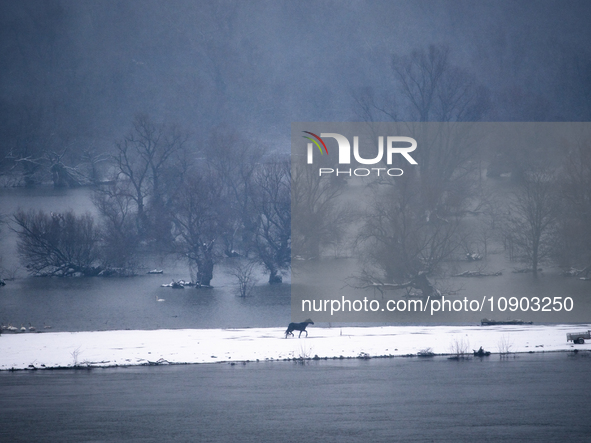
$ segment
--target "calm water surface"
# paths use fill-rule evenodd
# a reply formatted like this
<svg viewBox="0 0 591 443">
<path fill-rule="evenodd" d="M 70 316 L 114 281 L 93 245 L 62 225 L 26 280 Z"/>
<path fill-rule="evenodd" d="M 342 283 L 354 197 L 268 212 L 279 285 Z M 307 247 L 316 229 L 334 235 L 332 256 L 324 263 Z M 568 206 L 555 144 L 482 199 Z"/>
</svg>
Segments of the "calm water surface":
<svg viewBox="0 0 591 443">
<path fill-rule="evenodd" d="M 235 295 L 235 280 L 227 273 L 228 259 L 215 268 L 212 290 L 199 290 L 188 288 L 179 291 L 159 286 L 174 279 L 191 279 L 185 262 L 165 257 L 145 257 L 145 270 L 156 268 L 164 269 L 164 275 L 141 275 L 130 278 L 27 278 L 22 267 L 17 272 L 21 277 L 0 288 L 0 323 L 17 326 L 30 324 L 41 330 L 46 326 L 51 326 L 53 331 L 70 331 L 132 329 L 249 327 L 282 327 L 291 320 L 289 276 L 282 285 L 268 285 L 262 272 L 252 297 L 243 300 Z M 457 262 L 457 271 L 482 267 L 484 272 L 504 271 L 503 277 L 471 278 L 452 278 L 437 283 L 442 287 L 460 289 L 457 295 L 449 296 L 451 300 L 464 298 L 481 300 L 485 297 L 573 297 L 575 306 L 573 313 L 535 313 L 489 312 L 488 303 L 482 312 L 437 314 L 435 323 L 478 324 L 484 316 L 498 320 L 520 318 L 540 323 L 589 322 L 591 318 L 591 282 L 562 277 L 556 269 L 549 269 L 536 279 L 527 274 L 511 274 L 511 269 L 519 265 L 506 261 L 503 252 L 489 255 L 487 261 L 477 263 Z M 19 188 L 15 189 L 0 189 L 0 214 L 11 215 L 17 208 L 56 211 L 71 209 L 81 213 L 95 211 L 90 199 L 90 189 Z M 317 275 L 310 275 L 319 282 L 307 281 L 320 287 L 329 270 L 330 275 L 342 275 L 343 279 L 358 271 L 358 265 L 351 260 L 321 260 L 310 263 Z M 19 268 L 15 234 L 5 226 L 0 232 L 0 247 L 1 267 L 10 270 Z M 413 313 L 397 313 L 391 323 L 417 323 Z M 379 294 L 368 293 L 369 297 L 381 298 Z M 157 303 L 156 298 L 166 299 Z"/>
<path fill-rule="evenodd" d="M 260 273 L 257 277 L 259 282 L 252 296 L 246 299 L 235 296 L 235 281 L 226 271 L 232 260 L 227 260 L 216 267 L 213 282 L 214 289 L 200 290 L 189 288 L 178 290 L 162 288 L 161 284 L 180 279 L 190 280 L 189 272 L 185 262 L 166 257 L 145 257 L 145 270 L 157 268 L 166 271 L 163 275 L 141 275 L 129 278 L 41 278 L 27 277 L 18 260 L 15 234 L 5 226 L 0 232 L 0 248 L 1 266 L 9 270 L 16 269 L 19 277 L 0 289 L 0 324 L 11 324 L 18 327 L 32 325 L 41 330 L 50 325 L 53 331 L 74 331 L 130 329 L 254 327 L 282 326 L 290 322 L 290 302 L 289 275 L 285 278 L 286 284 L 270 286 L 266 282 L 268 277 Z M 9 220 L 9 215 L 20 208 L 50 211 L 63 211 L 71 209 L 79 213 L 89 212 L 96 213 L 91 201 L 89 189 L 59 189 L 41 188 L 0 188 L 0 212 Z M 156 302 L 157 297 L 166 302 Z"/>
<path fill-rule="evenodd" d="M 398 441 L 475 442 L 589 442 L 591 437 L 591 423 L 588 419 L 591 359 L 588 354 L 529 354 L 508 360 L 492 357 L 461 362 L 449 361 L 443 358 L 413 359 L 322 361 L 302 365 L 289 362 L 259 363 L 232 366 L 225 364 L 107 369 L 0 373 L 0 441 L 87 442 L 148 442 L 165 441 L 198 442 L 389 442 Z"/>
</svg>

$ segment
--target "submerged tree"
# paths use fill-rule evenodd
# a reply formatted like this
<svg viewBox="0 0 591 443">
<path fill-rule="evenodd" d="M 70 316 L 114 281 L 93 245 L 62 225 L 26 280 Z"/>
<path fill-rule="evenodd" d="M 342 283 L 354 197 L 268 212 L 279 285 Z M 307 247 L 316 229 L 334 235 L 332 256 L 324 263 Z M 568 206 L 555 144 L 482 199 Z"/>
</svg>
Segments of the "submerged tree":
<svg viewBox="0 0 591 443">
<path fill-rule="evenodd" d="M 262 165 L 257 172 L 255 180 L 256 185 L 254 203 L 258 215 L 257 228 L 254 240 L 254 245 L 258 259 L 269 271 L 269 283 L 282 283 L 282 278 L 279 272 L 289 267 L 291 262 L 291 214 L 290 191 L 291 170 L 289 161 L 279 160 L 269 161 Z"/>
<path fill-rule="evenodd" d="M 219 183 L 222 188 L 222 197 L 226 205 L 225 211 L 227 228 L 221 235 L 224 245 L 224 253 L 230 257 L 238 255 L 248 256 L 253 246 L 257 223 L 257 216 L 254 206 L 255 178 L 257 168 L 260 168 L 264 152 L 264 148 L 231 132 L 214 131 L 204 150 L 208 169 L 219 178 Z"/>
<path fill-rule="evenodd" d="M 30 273 L 37 275 L 58 276 L 68 276 L 79 273 L 85 275 L 95 275 L 101 270 L 97 266 L 99 259 L 99 233 L 90 214 L 76 216 L 73 211 L 62 213 L 46 213 L 42 211 L 36 212 L 32 210 L 28 212 L 20 210 L 12 217 L 18 228 L 15 230 L 18 236 L 18 250 L 21 260 Z"/>
<path fill-rule="evenodd" d="M 153 227 L 163 223 L 158 219 L 164 216 L 166 175 L 183 175 L 185 165 L 178 161 L 187 139 L 186 135 L 174 126 L 161 125 L 154 123 L 147 115 L 140 114 L 135 117 L 132 130 L 121 142 L 117 143 L 113 160 L 115 167 L 115 186 L 110 194 L 123 196 L 133 200 L 135 207 L 135 221 L 137 233 L 141 238 L 149 237 Z M 174 174 L 169 173 L 168 168 L 174 168 L 173 163 L 179 167 Z M 160 236 L 167 233 L 160 231 Z"/>
<path fill-rule="evenodd" d="M 561 211 L 559 227 L 560 233 L 560 246 L 558 252 L 560 262 L 565 266 L 575 266 L 581 269 L 591 270 L 591 232 L 589 225 L 591 218 L 591 147 L 588 142 L 582 142 L 571 148 L 565 157 L 563 171 L 560 177 L 560 195 L 563 206 Z"/>
<path fill-rule="evenodd" d="M 459 219 L 455 217 L 443 218 L 436 214 L 426 211 L 414 179 L 409 178 L 399 181 L 397 188 L 383 187 L 368 207 L 359 232 L 357 241 L 363 269 L 356 285 L 362 287 L 374 287 L 378 289 L 395 289 L 411 287 L 420 290 L 425 297 L 440 295 L 430 279 L 440 273 L 442 263 L 452 255 L 460 245 Z"/>
<path fill-rule="evenodd" d="M 243 298 L 250 296 L 256 284 L 256 279 L 253 272 L 256 270 L 256 262 L 252 261 L 236 261 L 230 268 L 229 273 L 235 277 L 237 283 L 236 292 L 237 295 Z"/>
<path fill-rule="evenodd" d="M 344 233 L 347 223 L 351 221 L 351 211 L 343 207 L 340 197 L 343 193 L 344 184 L 333 177 L 320 177 L 317 171 L 303 165 L 292 164 L 291 187 L 292 231 L 292 246 L 293 254 L 307 259 L 320 257 L 322 247 L 332 246 L 335 250 L 344 246 Z"/>
<path fill-rule="evenodd" d="M 551 256 L 556 239 L 558 207 L 557 192 L 555 180 L 551 171 L 540 169 L 536 169 L 525 174 L 523 181 L 509 206 L 506 223 L 506 235 L 518 259 L 528 263 L 533 273 L 537 274 L 539 262 Z"/>
<path fill-rule="evenodd" d="M 470 73 L 452 64 L 448 47 L 432 45 L 425 49 L 416 50 L 407 55 L 393 57 L 392 65 L 395 81 L 391 88 L 398 100 L 394 103 L 379 102 L 376 94 L 366 93 L 357 101 L 366 120 L 370 121 L 375 118 L 419 122 L 402 124 L 422 145 L 412 154 L 418 165 L 405 169 L 403 177 L 392 180 L 380 180 L 375 189 L 380 198 L 368 203 L 365 219 L 357 238 L 363 272 L 357 279 L 356 285 L 389 288 L 415 287 L 426 296 L 438 295 L 431 279 L 440 274 L 442 266 L 462 245 L 461 220 L 476 196 L 479 169 L 478 136 L 467 122 L 479 121 L 489 109 L 488 91 Z"/>
<path fill-rule="evenodd" d="M 100 187 L 93 195 L 93 202 L 101 215 L 102 220 L 101 227 L 101 254 L 104 265 L 109 268 L 117 268 L 125 274 L 134 274 L 138 265 L 137 254 L 140 240 L 136 230 L 135 219 L 135 207 L 133 199 L 129 196 L 119 192 L 115 184 Z"/>
<path fill-rule="evenodd" d="M 172 208 L 172 217 L 174 225 L 173 233 L 179 250 L 188 259 L 190 267 L 196 267 L 196 285 L 201 286 L 209 286 L 213 277 L 214 266 L 219 256 L 216 242 L 225 230 L 227 218 L 224 212 L 224 203 L 222 199 L 222 187 L 217 177 L 205 171 L 195 170 L 188 174 L 184 183 L 177 191 L 173 197 Z"/>
</svg>

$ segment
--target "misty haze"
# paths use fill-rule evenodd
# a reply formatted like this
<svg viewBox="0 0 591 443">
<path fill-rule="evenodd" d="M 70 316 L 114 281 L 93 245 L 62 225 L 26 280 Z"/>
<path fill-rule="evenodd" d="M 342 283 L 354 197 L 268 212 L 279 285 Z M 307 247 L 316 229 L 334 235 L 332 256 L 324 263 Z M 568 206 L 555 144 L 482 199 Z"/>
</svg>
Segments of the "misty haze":
<svg viewBox="0 0 591 443">
<path fill-rule="evenodd" d="M 584 393 L 590 347 L 566 337 L 562 328 L 570 323 L 583 341 L 591 327 L 591 54 L 591 4 L 585 1 L 370 1 L 4 0 L 0 2 L 0 354 L 0 384 L 7 393 L 0 404 L 12 413 L 0 422 L 0 437 L 54 441 L 129 440 L 131 435 L 174 441 L 227 440 L 296 441 L 281 434 L 281 418 L 263 408 L 280 407 L 289 416 L 290 395 L 311 408 L 298 411 L 289 432 L 312 425 L 305 435 L 328 441 L 392 441 L 397 427 L 406 439 L 438 439 L 439 425 L 450 442 L 456 427 L 475 425 L 466 405 L 449 400 L 464 388 L 455 376 L 457 363 L 471 388 L 467 400 L 493 412 L 477 433 L 498 442 L 527 438 L 577 440 L 589 430 L 568 390 L 577 382 Z M 197 331 L 213 343 L 225 328 L 238 331 L 249 357 L 241 361 L 224 349 L 199 348 L 184 361 L 185 344 L 171 340 L 167 354 L 140 354 L 119 360 L 90 349 L 109 334 Z M 42 413 L 25 406 L 10 408 L 48 383 L 70 417 L 79 401 L 63 394 L 79 390 L 71 376 L 82 368 L 92 396 L 108 411 L 117 399 L 130 402 L 129 427 L 109 434 L 114 418 L 88 412 L 81 421 L 52 417 L 50 397 L 39 394 Z M 442 332 L 438 342 L 401 343 L 398 331 L 382 355 L 371 355 L 369 334 L 357 348 L 345 347 L 342 327 L 407 327 L 428 324 L 457 326 L 461 338 Z M 151 402 L 125 389 L 143 390 L 156 374 L 169 375 L 177 404 L 187 402 L 192 388 L 211 401 L 203 407 L 191 398 L 188 411 L 227 411 L 224 420 L 174 422 L 181 410 L 152 425 L 165 392 L 156 389 Z M 361 138 L 363 159 L 378 159 L 366 170 L 339 174 L 338 142 L 323 132 Z M 389 310 L 380 316 L 322 311 L 312 302 L 365 298 Z M 383 155 L 378 140 L 387 136 L 413 137 L 418 143 L 411 157 Z M 402 395 L 412 398 L 409 412 L 423 416 L 431 431 L 418 434 L 419 422 L 396 421 L 378 411 L 406 409 L 393 399 Z M 515 420 L 509 419 L 505 402 L 521 371 L 534 378 L 518 391 L 527 398 Z M 101 398 L 100 366 L 150 366 L 128 372 L 109 368 L 114 400 Z M 499 343 L 464 341 L 475 325 L 505 333 Z M 541 376 L 556 405 L 537 412 L 536 373 Z M 380 388 L 397 369 L 408 374 L 405 382 L 419 390 L 417 397 L 394 383 L 384 392 Z M 72 332 L 95 338 L 58 355 L 58 345 Z M 469 306 L 472 299 L 484 305 L 458 312 L 431 311 L 445 300 Z M 228 368 L 164 368 L 151 366 L 217 361 Z M 363 393 L 310 400 L 323 389 L 335 392 L 355 385 Z M 55 345 L 55 363 L 39 358 L 42 338 Z M 531 323 L 541 328 L 539 343 L 519 341 Z M 413 303 L 430 307 L 431 319 L 400 309 Z M 250 382 L 255 386 L 258 412 L 249 425 Z M 306 334 L 289 336 L 289 322 L 307 322 Z M 34 379 L 30 371 L 49 368 L 70 370 Z M 281 339 L 279 359 L 262 342 Z M 449 406 L 461 419 L 435 420 Z M 493 381 L 503 385 L 501 398 L 490 397 Z M 434 399 L 421 389 L 421 379 L 428 377 Z M 429 357 L 418 366 L 397 357 Z M 568 350 L 550 357 L 521 353 Z M 322 355 L 320 330 L 332 347 Z M 355 402 L 360 400 L 369 420 L 362 419 Z M 343 422 L 341 431 L 319 419 Z M 392 167 L 402 174 L 374 173 Z M 337 408 L 333 417 L 324 417 L 327 408 Z M 238 425 L 227 427 L 234 412 Z M 27 435 L 28 423 L 40 424 Z M 547 435 L 539 423 L 550 423 Z"/>
</svg>

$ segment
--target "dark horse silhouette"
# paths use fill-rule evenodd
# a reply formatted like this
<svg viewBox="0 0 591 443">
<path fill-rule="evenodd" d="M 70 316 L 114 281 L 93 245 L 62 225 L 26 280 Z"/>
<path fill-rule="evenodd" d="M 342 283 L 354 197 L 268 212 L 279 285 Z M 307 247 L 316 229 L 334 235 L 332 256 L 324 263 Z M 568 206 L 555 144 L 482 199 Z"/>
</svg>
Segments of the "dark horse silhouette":
<svg viewBox="0 0 591 443">
<path fill-rule="evenodd" d="M 301 332 L 306 332 L 306 338 L 308 334 L 306 330 L 307 325 L 309 324 L 313 324 L 315 323 L 311 320 L 309 319 L 305 321 L 300 323 L 290 323 L 285 333 L 285 339 L 290 334 L 294 337 L 293 330 L 300 331 L 298 338 L 301 337 Z"/>
</svg>

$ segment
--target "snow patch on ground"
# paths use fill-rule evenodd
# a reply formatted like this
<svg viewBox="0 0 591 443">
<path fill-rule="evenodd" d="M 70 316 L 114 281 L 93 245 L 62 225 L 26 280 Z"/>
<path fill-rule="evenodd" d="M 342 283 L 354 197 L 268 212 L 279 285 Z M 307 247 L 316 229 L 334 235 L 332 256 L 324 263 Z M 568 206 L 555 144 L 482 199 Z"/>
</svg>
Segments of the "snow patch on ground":
<svg viewBox="0 0 591 443">
<path fill-rule="evenodd" d="M 435 354 L 453 354 L 458 347 L 471 354 L 480 347 L 493 353 L 507 351 L 511 353 L 591 350 L 591 342 L 579 346 L 566 341 L 566 333 L 591 330 L 591 324 L 581 325 L 552 325 L 478 326 L 406 326 L 309 328 L 309 337 L 305 336 L 285 339 L 285 328 L 216 329 L 150 330 L 3 334 L 0 338 L 0 370 L 87 366 L 98 367 L 161 364 L 203 363 L 277 360 L 307 358 L 402 356 L 417 353 L 428 348 Z"/>
</svg>

